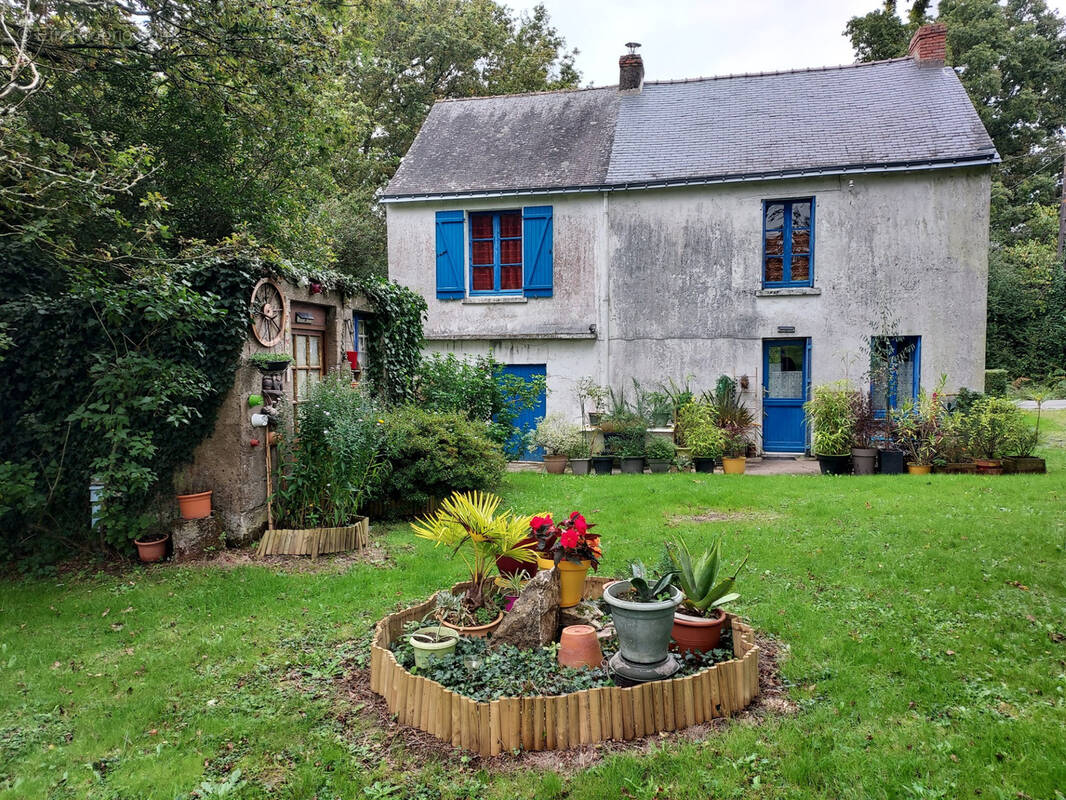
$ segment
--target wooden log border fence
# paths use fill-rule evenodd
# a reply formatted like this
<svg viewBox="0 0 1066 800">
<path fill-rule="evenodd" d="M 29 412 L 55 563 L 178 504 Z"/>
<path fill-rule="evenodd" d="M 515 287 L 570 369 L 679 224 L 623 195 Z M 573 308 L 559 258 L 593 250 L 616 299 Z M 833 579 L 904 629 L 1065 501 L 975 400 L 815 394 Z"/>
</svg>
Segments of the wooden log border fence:
<svg viewBox="0 0 1066 800">
<path fill-rule="evenodd" d="M 363 550 L 369 546 L 369 519 L 364 516 L 352 525 L 333 528 L 293 529 L 274 529 L 265 531 L 256 550 L 256 557 L 263 557 L 269 555 L 310 555 L 313 561 L 320 554 Z"/>
<path fill-rule="evenodd" d="M 478 702 L 447 689 L 437 682 L 412 674 L 398 664 L 388 646 L 400 636 L 407 622 L 422 619 L 437 606 L 433 598 L 383 618 L 376 627 L 371 648 L 371 690 L 383 697 L 400 724 L 420 729 L 451 745 L 487 757 L 510 751 L 558 750 L 610 740 L 631 740 L 667 731 L 680 730 L 715 718 L 732 716 L 750 704 L 759 694 L 759 651 L 752 628 L 728 613 L 733 635 L 734 658 L 690 676 L 653 682 L 629 688 L 601 687 L 558 696 L 506 697 L 489 702 Z M 586 580 L 585 599 L 599 598 L 610 579 L 594 577 Z M 457 584 L 453 592 L 466 586 Z"/>
</svg>

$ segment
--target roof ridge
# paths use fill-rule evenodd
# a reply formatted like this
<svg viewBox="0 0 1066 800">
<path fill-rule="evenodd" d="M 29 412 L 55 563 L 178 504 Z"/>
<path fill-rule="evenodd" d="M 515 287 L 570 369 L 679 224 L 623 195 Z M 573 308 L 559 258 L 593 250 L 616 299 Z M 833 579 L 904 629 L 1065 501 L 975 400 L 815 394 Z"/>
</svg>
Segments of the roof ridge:
<svg viewBox="0 0 1066 800">
<path fill-rule="evenodd" d="M 835 71 L 867 67 L 909 61 L 913 60 L 908 56 L 865 62 L 855 62 L 848 64 L 823 66 L 770 71 L 737 73 L 709 76 L 701 76 L 677 79 L 664 79 L 644 82 L 644 86 L 653 85 L 665 85 L 715 81 L 739 78 L 760 77 Z"/>
<path fill-rule="evenodd" d="M 441 98 L 437 99 L 433 103 L 447 103 L 504 98 L 525 97 L 595 91 L 600 91 L 608 89 L 617 90 L 617 84 L 606 86 L 591 86 L 529 92 L 518 92 L 499 94 Z"/>
</svg>

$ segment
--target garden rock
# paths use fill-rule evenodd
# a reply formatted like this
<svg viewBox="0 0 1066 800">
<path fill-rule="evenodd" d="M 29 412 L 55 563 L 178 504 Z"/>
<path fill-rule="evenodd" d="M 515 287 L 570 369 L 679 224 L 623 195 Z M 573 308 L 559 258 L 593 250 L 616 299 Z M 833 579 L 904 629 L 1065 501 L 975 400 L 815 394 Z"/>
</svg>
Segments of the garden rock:
<svg viewBox="0 0 1066 800">
<path fill-rule="evenodd" d="M 506 642 L 520 649 L 540 648 L 554 641 L 559 626 L 559 576 L 555 569 L 540 571 L 525 587 L 493 635 L 493 642 Z"/>
<path fill-rule="evenodd" d="M 181 519 L 174 521 L 172 528 L 173 553 L 175 562 L 184 562 L 202 558 L 210 553 L 223 549 L 225 544 L 224 530 L 218 519 L 213 516 L 204 518 L 187 520 Z"/>
<path fill-rule="evenodd" d="M 606 615 L 596 604 L 583 601 L 576 606 L 560 610 L 559 629 L 574 625 L 589 625 L 598 631 L 602 629 L 607 622 Z"/>
</svg>

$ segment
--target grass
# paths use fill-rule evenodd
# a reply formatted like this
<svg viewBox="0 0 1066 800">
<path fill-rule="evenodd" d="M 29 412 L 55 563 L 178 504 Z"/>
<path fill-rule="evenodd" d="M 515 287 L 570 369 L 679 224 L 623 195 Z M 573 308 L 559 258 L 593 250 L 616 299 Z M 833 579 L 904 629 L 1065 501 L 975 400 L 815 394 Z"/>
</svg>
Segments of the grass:
<svg viewBox="0 0 1066 800">
<path fill-rule="evenodd" d="M 647 798 L 1062 798 L 1066 783 L 1066 645 L 1055 635 L 1066 633 L 1066 412 L 1044 412 L 1050 475 L 827 478 L 816 476 L 510 476 L 502 490 L 508 504 L 522 512 L 583 510 L 602 526 L 606 558 L 601 573 L 619 572 L 630 557 L 655 562 L 662 539 L 676 530 L 696 544 L 724 532 L 730 561 L 750 552 L 735 609 L 790 647 L 782 668 L 798 713 L 731 725 L 697 743 L 656 743 L 648 754 L 612 754 L 586 770 L 563 774 L 527 768 L 492 773 L 471 758 L 421 761 L 386 741 L 367 716 L 350 712 L 336 685 L 343 660 L 365 651 L 360 640 L 376 618 L 459 578 L 462 568 L 400 526 L 374 528 L 390 556 L 387 565 L 360 564 L 347 571 L 282 572 L 270 567 L 138 567 L 120 575 L 84 574 L 0 583 L 0 798 L 166 798 L 226 796 L 246 798 Z M 725 522 L 685 521 L 709 509 L 735 513 Z"/>
</svg>

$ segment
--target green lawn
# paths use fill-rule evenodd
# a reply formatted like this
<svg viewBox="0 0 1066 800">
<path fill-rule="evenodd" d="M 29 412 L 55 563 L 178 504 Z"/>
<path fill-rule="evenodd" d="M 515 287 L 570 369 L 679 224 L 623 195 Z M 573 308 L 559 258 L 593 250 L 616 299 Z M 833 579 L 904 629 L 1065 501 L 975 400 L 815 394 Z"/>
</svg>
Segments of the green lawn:
<svg viewBox="0 0 1066 800">
<path fill-rule="evenodd" d="M 723 531 L 731 559 L 750 551 L 735 609 L 790 648 L 782 666 L 797 713 L 735 723 L 692 744 L 666 740 L 642 755 L 613 754 L 586 769 L 558 774 L 531 768 L 490 769 L 474 759 L 425 760 L 385 741 L 369 717 L 352 711 L 338 687 L 342 662 L 364 650 L 360 640 L 377 617 L 459 578 L 462 569 L 400 526 L 373 529 L 389 554 L 389 563 L 295 572 L 255 566 L 135 568 L 120 576 L 93 574 L 0 583 L 0 798 L 172 798 L 222 795 L 224 779 L 241 771 L 233 797 L 332 798 L 588 798 L 1058 798 L 1066 791 L 1066 642 L 1066 434 L 1066 412 L 1045 413 L 1050 475 L 989 478 L 962 476 L 842 478 L 672 475 L 588 477 L 513 474 L 502 489 L 508 504 L 523 512 L 583 510 L 602 526 L 607 575 L 635 556 L 655 561 L 662 538 L 677 530 L 700 542 Z M 676 520 L 708 510 L 737 513 L 736 519 L 711 523 Z"/>
</svg>

